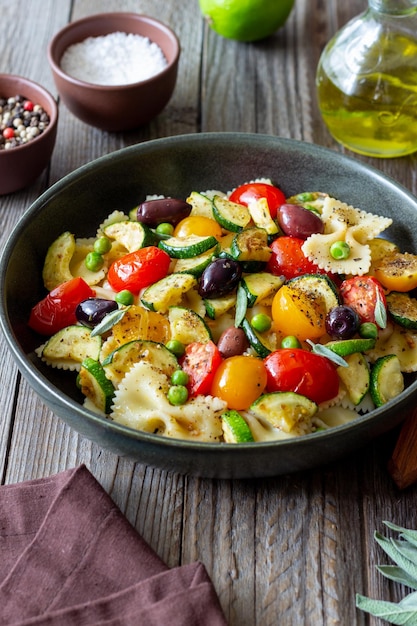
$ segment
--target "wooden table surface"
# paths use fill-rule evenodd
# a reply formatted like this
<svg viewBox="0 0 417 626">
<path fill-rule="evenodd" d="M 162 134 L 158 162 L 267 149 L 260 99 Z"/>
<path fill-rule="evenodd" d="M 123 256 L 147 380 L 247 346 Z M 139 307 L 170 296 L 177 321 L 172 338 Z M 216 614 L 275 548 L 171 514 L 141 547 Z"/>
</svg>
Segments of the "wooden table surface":
<svg viewBox="0 0 417 626">
<path fill-rule="evenodd" d="M 211 576 L 230 626 L 319 626 L 381 624 L 355 608 L 355 593 L 398 602 L 406 590 L 389 583 L 375 569 L 375 564 L 387 560 L 373 538 L 374 530 L 385 532 L 382 520 L 417 529 L 417 487 L 399 491 L 386 468 L 398 433 L 392 432 L 337 463 L 306 472 L 266 479 L 229 481 L 188 477 L 147 467 L 116 456 L 79 436 L 43 405 L 20 376 L 2 339 L 2 360 L 0 372 L 0 467 L 2 484 L 48 476 L 84 462 L 136 528 L 170 567 L 201 559 Z M 166 110 L 151 124 L 131 133 L 106 133 L 81 123 L 61 103 L 57 144 L 49 167 L 29 189 L 0 198 L 1 237 L 3 242 L 20 216 L 48 186 L 83 164 L 125 146 L 164 136 L 205 131 L 240 131 L 264 133 L 316 143 L 341 151 L 326 131 L 318 112 L 314 84 L 316 67 L 322 47 L 339 27 L 366 7 L 366 0 L 298 0 L 287 24 L 270 39 L 256 44 L 243 44 L 221 38 L 208 29 L 200 15 L 197 0 L 12 0 L 0 0 L 0 72 L 16 73 L 34 79 L 56 94 L 46 55 L 48 40 L 66 23 L 99 11 L 128 10 L 154 15 L 175 29 L 181 41 L 182 51 L 177 88 Z M 416 158 L 378 160 L 355 156 L 386 173 L 417 194 Z"/>
</svg>

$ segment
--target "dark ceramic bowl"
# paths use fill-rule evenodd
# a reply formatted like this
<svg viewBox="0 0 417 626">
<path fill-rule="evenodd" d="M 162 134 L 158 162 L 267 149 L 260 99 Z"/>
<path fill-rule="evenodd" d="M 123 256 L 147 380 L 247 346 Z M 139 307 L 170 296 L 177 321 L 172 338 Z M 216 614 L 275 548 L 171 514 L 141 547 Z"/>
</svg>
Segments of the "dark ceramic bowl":
<svg viewBox="0 0 417 626">
<path fill-rule="evenodd" d="M 0 195 L 8 194 L 27 187 L 37 179 L 49 162 L 55 145 L 58 121 L 58 108 L 55 99 L 44 87 L 24 77 L 7 74 L 0 74 L 0 96 L 5 98 L 21 95 L 30 100 L 35 104 L 40 104 L 49 116 L 50 120 L 48 127 L 38 136 L 25 144 L 6 150 L 0 150 Z"/>
<path fill-rule="evenodd" d="M 48 47 L 48 58 L 57 89 L 64 103 L 73 114 L 87 124 L 109 131 L 121 131 L 133 129 L 147 123 L 160 114 L 169 101 L 175 88 L 180 54 L 180 46 L 177 36 L 168 26 L 153 18 L 135 13 L 123 12 L 113 12 L 92 15 L 69 24 L 55 34 Z M 116 32 L 131 33 L 146 37 L 160 47 L 167 61 L 167 66 L 161 71 L 148 79 L 138 82 L 117 86 L 108 86 L 84 82 L 65 73 L 60 66 L 61 59 L 65 51 L 69 46 L 82 41 L 89 37 L 104 36 Z"/>
<path fill-rule="evenodd" d="M 335 460 L 399 424 L 417 400 L 417 383 L 412 379 L 403 393 L 385 406 L 346 425 L 291 440 L 245 444 L 212 444 L 170 439 L 132 430 L 98 416 L 83 407 L 72 374 L 45 367 L 34 354 L 34 350 L 42 341 L 29 330 L 27 322 L 31 307 L 44 296 L 41 274 L 47 247 L 65 229 L 81 237 L 92 236 L 101 220 L 115 208 L 129 210 L 143 200 L 146 194 L 162 194 L 185 198 L 192 190 L 203 191 L 209 189 L 230 190 L 242 182 L 258 177 L 271 177 L 288 196 L 301 191 L 316 190 L 325 191 L 370 212 L 389 215 L 395 206 L 394 223 L 389 230 L 390 236 L 408 251 L 417 251 L 417 230 L 410 228 L 417 216 L 417 200 L 407 191 L 377 171 L 332 151 L 309 144 L 270 136 L 228 133 L 211 133 L 173 137 L 147 142 L 107 155 L 75 171 L 46 191 L 29 209 L 15 228 L 5 248 L 0 263 L 0 321 L 9 347 L 23 375 L 47 405 L 73 428 L 100 445 L 145 464 L 179 472 L 208 477 L 261 477 L 303 470 Z"/>
</svg>

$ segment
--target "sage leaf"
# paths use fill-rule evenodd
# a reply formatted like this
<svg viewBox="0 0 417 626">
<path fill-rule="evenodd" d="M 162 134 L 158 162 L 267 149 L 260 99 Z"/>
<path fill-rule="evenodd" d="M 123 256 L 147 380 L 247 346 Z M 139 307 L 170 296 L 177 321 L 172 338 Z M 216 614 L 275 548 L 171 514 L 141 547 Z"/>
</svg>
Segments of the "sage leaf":
<svg viewBox="0 0 417 626">
<path fill-rule="evenodd" d="M 407 606 L 407 604 L 395 603 L 385 601 L 370 599 L 357 593 L 356 598 L 356 607 L 376 617 L 378 617 L 398 626 L 417 626 L 417 604 L 414 606 Z"/>
<path fill-rule="evenodd" d="M 247 304 L 248 304 L 246 291 L 240 283 L 237 289 L 236 299 L 235 318 L 235 327 L 238 328 L 242 323 L 246 315 L 247 309 Z"/>
<path fill-rule="evenodd" d="M 413 577 L 408 575 L 403 569 L 395 566 L 387 565 L 377 565 L 376 567 L 379 572 L 387 578 L 397 583 L 402 584 L 411 588 L 417 590 L 417 581 Z"/>
<path fill-rule="evenodd" d="M 127 311 L 131 307 L 127 307 L 118 309 L 106 315 L 103 319 L 91 332 L 91 336 L 101 335 L 107 332 L 117 323 L 121 320 Z"/>
<path fill-rule="evenodd" d="M 399 542 L 392 539 L 388 539 L 382 535 L 376 532 L 374 536 L 375 539 L 391 559 L 417 582 L 417 551 L 413 548 L 407 551 L 402 544 L 407 542 Z M 406 552 L 407 556 L 403 553 Z"/>
<path fill-rule="evenodd" d="M 314 353 L 327 358 L 339 366 L 348 367 L 348 363 L 345 360 L 330 349 L 325 346 L 321 344 L 316 344 L 307 338 L 306 342 L 311 346 L 313 354 Z"/>
<path fill-rule="evenodd" d="M 397 531 L 401 534 L 399 536 L 404 539 L 407 539 L 407 541 L 417 547 L 417 531 L 415 530 L 407 529 L 399 526 L 387 521 L 382 522 L 389 528 L 393 530 Z"/>
<path fill-rule="evenodd" d="M 377 324 L 381 329 L 385 329 L 387 325 L 387 315 L 386 308 L 384 304 L 381 299 L 379 292 L 377 290 L 377 296 L 375 308 L 374 312 L 376 325 Z"/>
</svg>

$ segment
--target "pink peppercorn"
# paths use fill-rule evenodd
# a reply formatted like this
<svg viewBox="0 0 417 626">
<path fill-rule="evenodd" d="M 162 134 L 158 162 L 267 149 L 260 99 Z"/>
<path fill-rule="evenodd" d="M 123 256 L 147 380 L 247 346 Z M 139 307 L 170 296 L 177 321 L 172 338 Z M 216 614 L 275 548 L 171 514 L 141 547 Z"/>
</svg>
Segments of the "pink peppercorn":
<svg viewBox="0 0 417 626">
<path fill-rule="evenodd" d="M 34 105 L 32 101 L 28 100 L 26 100 L 23 105 L 24 109 L 24 110 L 28 111 L 32 111 L 34 109 Z"/>
<path fill-rule="evenodd" d="M 14 132 L 13 128 L 8 127 L 3 130 L 2 134 L 5 139 L 10 139 L 14 137 Z"/>
</svg>

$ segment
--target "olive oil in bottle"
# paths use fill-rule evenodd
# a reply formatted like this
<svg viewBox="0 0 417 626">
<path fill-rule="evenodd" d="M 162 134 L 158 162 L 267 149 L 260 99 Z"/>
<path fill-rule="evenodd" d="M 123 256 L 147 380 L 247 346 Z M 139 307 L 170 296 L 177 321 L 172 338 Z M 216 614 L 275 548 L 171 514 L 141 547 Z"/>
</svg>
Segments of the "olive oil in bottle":
<svg viewBox="0 0 417 626">
<path fill-rule="evenodd" d="M 370 0 L 367 11 L 355 18 L 337 33 L 324 49 L 319 62 L 316 79 L 318 101 L 323 120 L 332 136 L 341 144 L 355 152 L 374 157 L 400 157 L 417 151 L 417 0 Z"/>
</svg>

